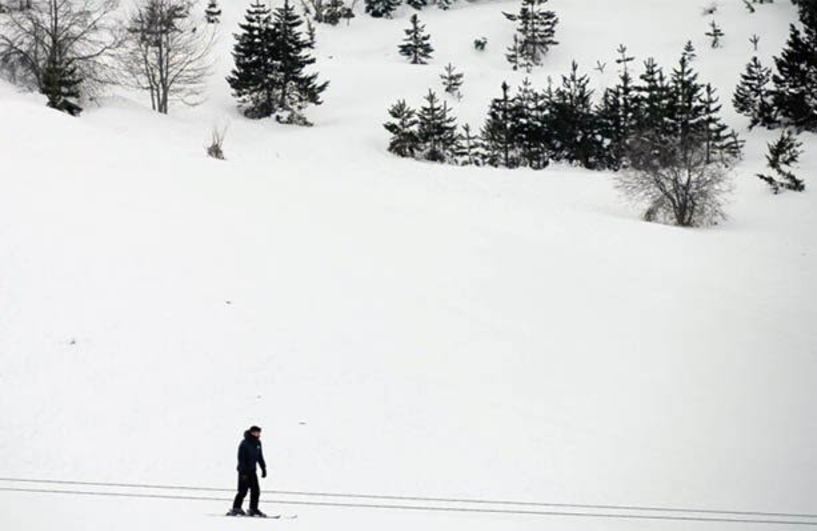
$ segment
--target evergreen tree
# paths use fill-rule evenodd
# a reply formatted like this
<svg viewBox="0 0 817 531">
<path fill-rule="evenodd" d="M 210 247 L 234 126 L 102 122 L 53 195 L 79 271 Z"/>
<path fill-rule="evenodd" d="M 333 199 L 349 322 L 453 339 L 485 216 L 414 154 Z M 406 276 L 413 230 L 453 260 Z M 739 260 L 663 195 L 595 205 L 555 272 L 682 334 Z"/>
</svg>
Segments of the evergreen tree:
<svg viewBox="0 0 817 531">
<path fill-rule="evenodd" d="M 506 58 L 511 65 L 513 70 L 515 71 L 522 67 L 529 72 L 532 65 L 520 54 L 520 43 L 518 35 L 514 35 L 512 43 L 507 49 Z"/>
<path fill-rule="evenodd" d="M 710 24 L 710 31 L 706 33 L 706 36 L 710 37 L 711 43 L 712 48 L 719 48 L 721 45 L 721 40 L 725 35 L 721 28 L 717 24 L 715 20 L 713 19 Z"/>
<path fill-rule="evenodd" d="M 218 4 L 218 0 L 208 0 L 207 6 L 205 10 L 205 15 L 207 23 L 212 24 L 219 24 L 222 11 Z"/>
<path fill-rule="evenodd" d="M 413 8 L 417 10 L 421 10 L 429 4 L 428 0 L 406 0 L 406 4 Z"/>
<path fill-rule="evenodd" d="M 768 144 L 768 152 L 766 156 L 768 167 L 774 171 L 776 176 L 771 175 L 757 174 L 757 176 L 771 187 L 774 194 L 778 194 L 783 189 L 795 191 L 805 191 L 805 183 L 793 173 L 792 169 L 802 153 L 802 143 L 788 130 L 784 130 L 778 140 L 773 143 Z"/>
<path fill-rule="evenodd" d="M 515 135 L 513 103 L 509 94 L 510 88 L 504 81 L 502 85 L 502 96 L 493 100 L 490 105 L 487 118 L 481 133 L 485 151 L 486 163 L 492 166 L 502 166 L 513 169 L 519 165 L 515 145 Z"/>
<path fill-rule="evenodd" d="M 392 134 L 389 144 L 388 151 L 402 157 L 414 157 L 419 147 L 419 142 L 417 132 L 417 125 L 416 112 L 408 106 L 404 100 L 400 100 L 390 108 L 388 112 L 393 121 L 384 124 L 385 129 Z"/>
<path fill-rule="evenodd" d="M 729 165 L 735 160 L 740 158 L 742 151 L 743 141 L 739 139 L 737 133 L 729 128 L 722 120 L 719 115 L 722 106 L 711 84 L 706 84 L 702 98 L 703 112 L 703 129 L 705 156 L 705 160 L 707 164 L 717 161 Z"/>
<path fill-rule="evenodd" d="M 474 135 L 469 124 L 462 125 L 462 132 L 459 136 L 458 146 L 455 153 L 455 157 L 458 163 L 464 166 L 468 165 L 481 166 L 484 160 L 484 156 L 482 140 L 479 135 Z"/>
<path fill-rule="evenodd" d="M 601 104 L 596 112 L 599 130 L 604 146 L 603 152 L 604 157 L 602 166 L 613 169 L 619 169 L 625 162 L 628 141 L 638 128 L 642 119 L 641 98 L 632 76 L 629 71 L 629 63 L 635 59 L 627 54 L 627 48 L 622 44 L 618 49 L 619 57 L 615 62 L 621 66 L 619 74 L 619 81 L 615 87 L 607 89 L 603 95 Z"/>
<path fill-rule="evenodd" d="M 554 11 L 543 9 L 548 0 L 523 0 L 518 14 L 503 13 L 508 20 L 518 22 L 517 31 L 518 39 L 515 46 L 516 50 L 509 50 L 509 55 L 518 54 L 518 61 L 512 64 L 516 67 L 523 67 L 529 71 L 532 66 L 541 64 L 543 58 L 548 52 L 550 47 L 559 44 L 555 39 L 555 29 L 559 19 Z"/>
<path fill-rule="evenodd" d="M 593 91 L 588 88 L 589 80 L 588 75 L 579 75 L 578 64 L 573 61 L 570 75 L 562 76 L 562 85 L 555 90 L 551 104 L 550 128 L 553 139 L 553 158 L 579 164 L 586 168 L 598 168 L 602 148 L 592 101 Z"/>
<path fill-rule="evenodd" d="M 644 64 L 644 71 L 640 77 L 641 84 L 635 89 L 640 102 L 640 109 L 637 130 L 642 131 L 651 131 L 662 136 L 669 136 L 667 119 L 670 112 L 671 100 L 671 89 L 663 71 L 653 58 L 648 58 Z"/>
<path fill-rule="evenodd" d="M 244 21 L 238 25 L 242 33 L 235 35 L 236 41 L 233 52 L 235 66 L 227 80 L 245 115 L 251 118 L 259 118 L 271 116 L 276 111 L 275 84 L 279 69 L 272 59 L 272 43 L 271 12 L 262 0 L 255 0 L 247 10 Z"/>
<path fill-rule="evenodd" d="M 691 66 L 686 55 L 682 55 L 677 67 L 673 71 L 670 82 L 671 95 L 670 104 L 668 109 L 667 122 L 671 134 L 679 140 L 681 144 L 687 144 L 691 145 L 696 142 L 704 135 L 706 110 L 703 101 L 703 93 L 704 87 L 698 81 L 698 75 Z"/>
<path fill-rule="evenodd" d="M 399 53 L 408 58 L 412 64 L 426 64 L 427 60 L 431 58 L 433 51 L 430 41 L 430 35 L 425 33 L 425 26 L 420 23 L 417 14 L 413 14 L 410 19 L 411 27 L 405 30 L 406 37 L 403 44 L 399 45 Z"/>
<path fill-rule="evenodd" d="M 285 0 L 284 5 L 275 10 L 272 25 L 272 58 L 279 67 L 275 87 L 277 91 L 277 109 L 279 121 L 303 125 L 310 124 L 302 115 L 303 109 L 310 104 L 321 105 L 320 95 L 327 87 L 329 82 L 317 83 L 318 73 L 308 74 L 304 72 L 306 67 L 315 63 L 315 59 L 309 53 L 310 43 L 302 34 L 299 28 L 303 24 L 303 20 L 296 12 L 289 0 Z M 285 113 L 282 118 L 281 113 Z"/>
<path fill-rule="evenodd" d="M 545 96 L 536 91 L 532 86 L 530 80 L 526 78 L 513 98 L 511 107 L 513 143 L 519 154 L 519 164 L 534 169 L 543 169 L 549 165 L 549 147 L 551 143 L 549 124 L 549 110 Z"/>
<path fill-rule="evenodd" d="M 82 109 L 78 102 L 80 95 L 79 87 L 82 81 L 72 60 L 64 60 L 54 55 L 47 60 L 42 76 L 41 91 L 48 99 L 47 106 L 66 113 L 72 116 L 77 116 L 81 113 Z"/>
<path fill-rule="evenodd" d="M 687 59 L 689 63 L 693 62 L 697 58 L 697 54 L 694 45 L 690 39 L 685 45 L 683 50 L 683 54 Z"/>
<path fill-rule="evenodd" d="M 444 73 L 440 75 L 441 80 L 444 87 L 445 92 L 461 100 L 462 96 L 460 89 L 461 85 L 462 87 L 464 75 L 460 72 L 456 72 L 455 68 L 452 63 L 448 63 L 444 69 Z"/>
<path fill-rule="evenodd" d="M 786 47 L 779 58 L 775 58 L 777 73 L 773 77 L 774 87 L 774 104 L 779 117 L 784 123 L 812 131 L 817 131 L 817 27 L 813 28 L 806 26 L 802 32 L 792 24 Z"/>
<path fill-rule="evenodd" d="M 376 18 L 392 18 L 393 13 L 400 4 L 400 0 L 365 0 L 365 12 Z"/>
<path fill-rule="evenodd" d="M 772 99 L 773 95 L 769 86 L 772 75 L 770 68 L 764 68 L 756 55 L 748 63 L 745 71 L 741 76 L 740 82 L 733 97 L 733 106 L 737 112 L 750 118 L 750 128 L 760 125 L 766 127 L 774 125 L 774 108 Z"/>
<path fill-rule="evenodd" d="M 456 119 L 450 114 L 450 110 L 444 100 L 440 106 L 439 98 L 430 89 L 425 99 L 426 103 L 422 106 L 417 114 L 417 133 L 420 149 L 420 157 L 426 160 L 438 162 L 446 162 L 452 159 L 456 153 L 458 141 Z"/>
</svg>

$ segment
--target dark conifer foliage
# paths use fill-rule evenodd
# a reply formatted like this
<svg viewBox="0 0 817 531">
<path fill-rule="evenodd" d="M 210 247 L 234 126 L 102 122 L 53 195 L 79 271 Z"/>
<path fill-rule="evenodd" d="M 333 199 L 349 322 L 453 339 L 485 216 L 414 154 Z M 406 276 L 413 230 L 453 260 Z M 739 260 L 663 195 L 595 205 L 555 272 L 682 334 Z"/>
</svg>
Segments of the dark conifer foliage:
<svg viewBox="0 0 817 531">
<path fill-rule="evenodd" d="M 747 65 L 745 72 L 741 75 L 741 79 L 732 100 L 735 110 L 739 113 L 750 118 L 750 128 L 760 125 L 768 128 L 775 123 L 773 99 L 773 93 L 770 87 L 772 75 L 771 69 L 763 66 L 755 55 Z"/>
<path fill-rule="evenodd" d="M 238 25 L 242 33 L 235 35 L 236 42 L 234 46 L 233 55 L 235 66 L 227 80 L 244 111 L 245 115 L 252 118 L 270 117 L 275 111 L 275 78 L 278 69 L 272 58 L 272 46 L 271 11 L 262 0 L 255 0 L 247 10 L 244 21 Z"/>
<path fill-rule="evenodd" d="M 403 31 L 407 34 L 403 42 L 398 48 L 400 54 L 409 59 L 412 64 L 426 64 L 431 57 L 434 50 L 430 43 L 430 35 L 425 33 L 425 25 L 420 23 L 418 15 L 415 12 L 410 19 L 411 27 Z"/>
<path fill-rule="evenodd" d="M 552 99 L 552 94 L 550 90 L 544 93 L 537 92 L 527 77 L 522 83 L 512 101 L 513 133 L 514 144 L 518 153 L 519 165 L 541 170 L 549 165 L 552 140 L 549 118 L 550 114 L 549 104 Z"/>
<path fill-rule="evenodd" d="M 400 4 L 400 0 L 365 0 L 365 12 L 375 18 L 391 18 L 393 13 Z"/>
<path fill-rule="evenodd" d="M 589 169 L 599 168 L 601 149 L 593 103 L 593 92 L 589 87 L 589 76 L 579 74 L 578 65 L 574 60 L 570 74 L 563 76 L 561 86 L 554 91 L 548 123 L 552 137 L 551 143 L 553 159 L 580 165 Z"/>
<path fill-rule="evenodd" d="M 384 126 L 386 130 L 392 134 L 389 144 L 388 151 L 402 157 L 414 157 L 418 150 L 419 144 L 417 132 L 417 125 L 416 112 L 408 106 L 404 100 L 400 100 L 389 109 L 389 114 L 393 121 L 387 122 Z"/>
<path fill-rule="evenodd" d="M 778 194 L 785 189 L 796 191 L 805 191 L 805 182 L 796 176 L 792 170 L 802 154 L 802 144 L 790 130 L 784 130 L 778 140 L 768 145 L 768 152 L 766 156 L 768 167 L 775 172 L 775 175 L 758 174 L 757 176 L 771 187 L 774 194 Z"/>
<path fill-rule="evenodd" d="M 205 10 L 205 16 L 207 23 L 212 24 L 217 24 L 220 22 L 220 18 L 222 14 L 222 11 L 218 4 L 218 0 L 208 0 L 207 6 Z"/>
<path fill-rule="evenodd" d="M 425 103 L 417 114 L 417 135 L 419 143 L 419 156 L 423 159 L 436 162 L 448 162 L 454 159 L 458 146 L 458 140 L 456 118 L 451 113 L 445 101 L 440 102 L 439 97 L 430 89 L 425 98 Z"/>
<path fill-rule="evenodd" d="M 458 164 L 465 166 L 467 165 L 482 166 L 485 156 L 481 137 L 473 132 L 469 124 L 464 124 L 461 128 L 462 131 L 459 136 L 459 141 L 455 153 L 455 158 Z"/>
<path fill-rule="evenodd" d="M 523 0 L 518 14 L 503 13 L 508 20 L 518 22 L 516 38 L 507 55 L 509 61 L 514 65 L 514 69 L 522 68 L 528 71 L 534 66 L 541 64 L 544 57 L 551 47 L 559 44 L 555 39 L 555 29 L 559 21 L 558 17 L 555 12 L 543 8 L 549 0 Z"/>
<path fill-rule="evenodd" d="M 440 76 L 445 92 L 459 99 L 463 98 L 460 89 L 463 83 L 464 74 L 460 72 L 457 72 L 452 63 L 448 63 L 445 68 L 443 73 Z"/>
<path fill-rule="evenodd" d="M 501 87 L 502 95 L 491 102 L 486 120 L 481 133 L 485 151 L 486 163 L 492 166 L 503 166 L 507 168 L 516 168 L 519 164 L 515 140 L 516 132 L 513 100 L 510 95 L 510 86 L 504 81 Z"/>
<path fill-rule="evenodd" d="M 47 106 L 74 116 L 80 115 L 82 109 L 78 102 L 80 95 L 79 87 L 82 81 L 73 62 L 69 60 L 62 60 L 58 57 L 51 57 L 46 63 L 42 76 L 41 91 L 48 99 Z"/>
<path fill-rule="evenodd" d="M 720 48 L 722 39 L 725 35 L 723 31 L 717 24 L 713 18 L 710 23 L 710 29 L 705 35 L 711 39 L 711 48 Z"/>
<path fill-rule="evenodd" d="M 803 32 L 792 24 L 787 44 L 780 57 L 775 58 L 777 73 L 772 77 L 775 87 L 773 101 L 780 120 L 785 124 L 812 131 L 817 131 L 817 15 L 814 28 L 804 24 Z M 805 20 L 810 20 L 811 13 L 805 10 Z"/>
<path fill-rule="evenodd" d="M 322 103 L 320 96 L 329 82 L 318 83 L 316 73 L 308 74 L 304 69 L 316 61 L 309 52 L 312 46 L 311 40 L 305 38 L 299 29 L 303 21 L 289 1 L 285 0 L 284 5 L 276 9 L 272 17 L 264 4 L 258 0 L 249 9 L 244 22 L 240 26 L 242 33 L 236 36 L 237 40 L 234 50 L 235 68 L 227 80 L 248 117 L 257 118 L 275 115 L 278 121 L 301 125 L 310 125 L 301 112 L 309 105 L 318 105 Z"/>
<path fill-rule="evenodd" d="M 413 8 L 417 10 L 421 10 L 425 7 L 429 5 L 430 2 L 427 0 L 406 0 L 406 4 Z"/>
</svg>

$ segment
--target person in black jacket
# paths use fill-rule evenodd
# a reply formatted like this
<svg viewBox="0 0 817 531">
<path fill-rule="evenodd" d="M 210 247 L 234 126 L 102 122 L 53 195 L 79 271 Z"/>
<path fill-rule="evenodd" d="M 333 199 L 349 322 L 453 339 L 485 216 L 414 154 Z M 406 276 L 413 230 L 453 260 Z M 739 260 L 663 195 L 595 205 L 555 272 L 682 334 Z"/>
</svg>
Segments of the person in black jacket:
<svg viewBox="0 0 817 531">
<path fill-rule="evenodd" d="M 244 432 L 244 438 L 241 442 L 238 449 L 238 492 L 234 500 L 233 507 L 228 514 L 232 515 L 267 516 L 258 509 L 260 494 L 260 488 L 257 473 L 257 466 L 261 467 L 262 478 L 266 478 L 266 465 L 263 455 L 260 438 L 261 434 L 261 427 L 253 426 L 248 430 Z M 248 490 L 250 491 L 250 501 L 249 512 L 245 513 L 241 507 Z"/>
</svg>

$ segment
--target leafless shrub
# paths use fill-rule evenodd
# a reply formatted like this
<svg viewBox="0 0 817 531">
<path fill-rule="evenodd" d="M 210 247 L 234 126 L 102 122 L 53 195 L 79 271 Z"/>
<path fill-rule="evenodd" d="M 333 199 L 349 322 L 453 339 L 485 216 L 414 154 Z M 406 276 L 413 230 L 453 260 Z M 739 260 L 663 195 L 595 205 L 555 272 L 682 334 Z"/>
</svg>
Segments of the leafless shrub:
<svg viewBox="0 0 817 531">
<path fill-rule="evenodd" d="M 631 167 L 616 176 L 616 187 L 627 198 L 646 207 L 643 219 L 688 227 L 713 225 L 725 218 L 724 205 L 725 197 L 732 190 L 730 169 L 728 165 L 720 162 L 707 162 L 706 146 L 701 142 L 683 142 L 645 136 L 633 138 L 630 150 Z"/>
</svg>

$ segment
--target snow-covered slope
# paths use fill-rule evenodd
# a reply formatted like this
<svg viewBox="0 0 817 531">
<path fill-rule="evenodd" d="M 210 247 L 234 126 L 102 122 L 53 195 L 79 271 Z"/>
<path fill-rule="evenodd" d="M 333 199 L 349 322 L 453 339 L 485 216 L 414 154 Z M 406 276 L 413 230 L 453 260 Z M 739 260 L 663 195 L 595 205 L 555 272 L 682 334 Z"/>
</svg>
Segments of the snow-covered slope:
<svg viewBox="0 0 817 531">
<path fill-rule="evenodd" d="M 118 93 L 76 120 L 45 108 L 39 98 L 0 84 L 0 456 L 0 476 L 233 486 L 235 444 L 251 422 L 264 427 L 270 474 L 263 487 L 620 504 L 687 506 L 817 513 L 817 427 L 814 422 L 817 369 L 817 207 L 813 191 L 772 197 L 754 176 L 771 133 L 751 132 L 727 223 L 711 230 L 685 230 L 643 222 L 613 191 L 611 175 L 557 166 L 541 172 L 449 167 L 399 159 L 386 154 L 385 109 L 399 97 L 417 103 L 450 59 L 466 72 L 465 97 L 455 114 L 476 126 L 502 80 L 519 81 L 502 57 L 514 27 L 500 16 L 517 4 L 503 1 L 459 5 L 448 12 L 423 11 L 437 53 L 431 66 L 409 66 L 395 53 L 408 12 L 391 21 L 357 17 L 349 27 L 319 28 L 319 71 L 331 84 L 323 106 L 310 111 L 315 128 L 294 128 L 240 118 L 223 79 L 230 66 L 231 34 L 245 7 L 241 1 L 226 4 L 218 62 L 207 103 L 194 109 L 174 108 L 170 117 L 152 114 L 140 95 Z M 650 54 L 669 67 L 688 38 L 698 44 L 701 76 L 717 85 L 725 102 L 751 53 L 750 34 L 760 33 L 765 58 L 779 51 L 795 11 L 784 1 L 749 16 L 739 2 L 722 2 L 720 22 L 727 34 L 725 49 L 708 50 L 700 4 L 673 0 L 555 0 L 561 44 L 532 77 L 538 85 L 565 71 L 574 57 L 588 72 L 597 59 L 611 64 L 620 41 L 642 60 Z M 226 503 L 79 498 L 0 492 L 0 529 L 220 529 L 237 523 L 207 517 L 224 511 Z M 301 519 L 273 525 L 310 529 L 517 529 L 680 528 L 689 524 L 426 514 L 300 508 Z M 203 156 L 212 125 L 229 123 L 225 163 Z M 817 142 L 809 137 L 802 171 L 810 188 L 817 185 Z M 484 54 L 472 50 L 472 39 L 485 35 L 490 43 Z M 614 79 L 609 65 L 605 80 L 593 73 L 597 87 Z M 747 125 L 730 111 L 726 114 L 736 128 Z"/>
</svg>

